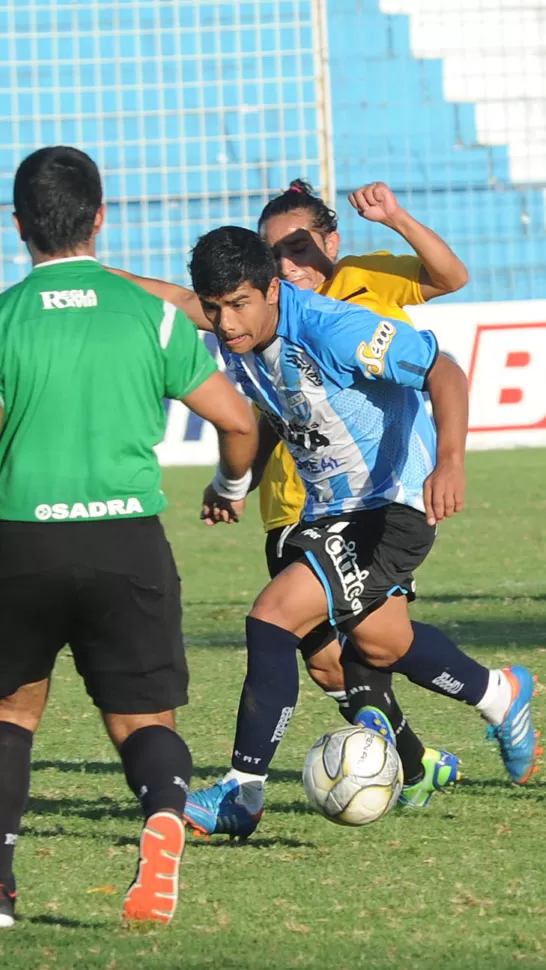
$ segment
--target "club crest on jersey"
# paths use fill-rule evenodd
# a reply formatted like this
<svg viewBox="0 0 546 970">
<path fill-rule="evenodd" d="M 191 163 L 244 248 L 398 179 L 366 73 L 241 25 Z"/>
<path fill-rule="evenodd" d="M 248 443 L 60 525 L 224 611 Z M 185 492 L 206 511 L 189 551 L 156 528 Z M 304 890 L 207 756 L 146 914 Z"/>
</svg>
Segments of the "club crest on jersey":
<svg viewBox="0 0 546 970">
<path fill-rule="evenodd" d="M 286 399 L 291 413 L 297 422 L 301 424 L 306 424 L 309 420 L 311 416 L 311 408 L 303 392 L 299 391 L 292 391 L 286 390 Z"/>
<path fill-rule="evenodd" d="M 365 368 L 371 376 L 377 377 L 382 375 L 384 371 L 384 357 L 396 332 L 396 328 L 393 324 L 386 320 L 382 320 L 378 326 L 374 334 L 370 343 L 363 342 L 358 346 L 356 354 L 358 360 Z"/>
</svg>

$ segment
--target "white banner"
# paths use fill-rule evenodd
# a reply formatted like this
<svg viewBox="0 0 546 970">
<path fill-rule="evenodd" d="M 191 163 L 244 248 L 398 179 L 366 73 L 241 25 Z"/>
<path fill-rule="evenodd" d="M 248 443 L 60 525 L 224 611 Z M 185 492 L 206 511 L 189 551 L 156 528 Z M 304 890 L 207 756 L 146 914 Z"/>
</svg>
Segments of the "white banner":
<svg viewBox="0 0 546 970">
<path fill-rule="evenodd" d="M 510 448 L 524 446 L 546 446 L 546 300 L 534 301 L 495 302 L 465 304 L 431 304 L 407 309 L 419 329 L 430 329 L 436 334 L 440 347 L 453 355 L 468 376 L 470 405 L 468 449 Z"/>
<path fill-rule="evenodd" d="M 546 446 L 546 300 L 532 301 L 494 302 L 466 304 L 444 304 L 434 303 L 406 309 L 419 329 L 430 329 L 436 334 L 441 348 L 452 355 L 469 377 L 470 411 L 469 449 L 507 448 L 525 446 Z M 192 414 L 179 402 L 169 402 L 167 428 L 164 441 L 158 446 L 158 454 L 162 465 L 211 465 L 217 461 L 217 443 L 215 430 Z M 204 337 L 211 350 L 216 342 L 209 334 Z"/>
</svg>

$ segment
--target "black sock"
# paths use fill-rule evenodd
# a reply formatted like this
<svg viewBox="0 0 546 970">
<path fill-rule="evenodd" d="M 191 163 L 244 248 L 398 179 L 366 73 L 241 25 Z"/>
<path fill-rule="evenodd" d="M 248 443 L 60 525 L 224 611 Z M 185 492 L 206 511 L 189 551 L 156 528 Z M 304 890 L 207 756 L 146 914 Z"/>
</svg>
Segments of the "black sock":
<svg viewBox="0 0 546 970">
<path fill-rule="evenodd" d="M 157 812 L 171 810 L 182 816 L 191 779 L 192 761 L 190 752 L 184 740 L 174 731 L 164 726 L 155 725 L 138 729 L 121 745 L 120 754 L 128 785 L 140 801 L 146 819 Z"/>
<path fill-rule="evenodd" d="M 247 644 L 247 672 L 240 701 L 232 760 L 232 767 L 241 771 L 265 775 L 278 745 L 288 726 L 297 701 L 299 685 L 297 650 L 300 640 L 294 634 L 273 624 L 248 616 L 246 622 Z"/>
<path fill-rule="evenodd" d="M 422 761 L 425 749 L 419 737 L 413 732 L 393 693 L 392 698 L 390 721 L 396 737 L 396 745 L 402 764 L 404 772 L 404 785 L 413 785 L 424 776 L 424 767 Z"/>
<path fill-rule="evenodd" d="M 396 737 L 397 749 L 403 766 L 405 784 L 413 784 L 423 776 L 422 758 L 425 750 L 420 740 L 414 733 L 400 708 L 392 690 L 392 675 L 376 668 L 369 667 L 364 663 L 362 655 L 348 640 L 344 645 L 342 653 L 342 664 L 344 671 L 347 694 L 348 720 L 353 724 L 361 707 L 370 706 L 378 708 L 388 717 Z"/>
<path fill-rule="evenodd" d="M 353 724 L 350 713 L 346 694 L 345 690 L 334 691 L 327 690 L 323 691 L 326 695 L 337 703 L 340 715 L 350 724 Z"/>
<path fill-rule="evenodd" d="M 404 674 L 412 682 L 427 689 L 475 706 L 483 698 L 489 682 L 489 671 L 475 660 L 463 653 L 449 637 L 434 626 L 417 622 L 412 623 L 414 638 L 407 653 L 399 660 L 387 668 L 388 671 Z"/>
<path fill-rule="evenodd" d="M 354 724 L 356 716 L 363 707 L 371 706 L 379 709 L 391 720 L 391 711 L 393 698 L 392 689 L 392 675 L 388 672 L 367 666 L 362 655 L 350 641 L 346 641 L 342 649 L 341 660 L 344 674 L 348 713 L 347 720 Z"/>
<path fill-rule="evenodd" d="M 13 874 L 13 857 L 18 838 L 21 821 L 27 801 L 30 783 L 31 752 L 33 739 L 33 733 L 22 727 L 5 721 L 0 721 L 0 776 L 2 789 L 0 797 L 0 882 L 10 893 L 15 892 L 15 882 Z"/>
</svg>

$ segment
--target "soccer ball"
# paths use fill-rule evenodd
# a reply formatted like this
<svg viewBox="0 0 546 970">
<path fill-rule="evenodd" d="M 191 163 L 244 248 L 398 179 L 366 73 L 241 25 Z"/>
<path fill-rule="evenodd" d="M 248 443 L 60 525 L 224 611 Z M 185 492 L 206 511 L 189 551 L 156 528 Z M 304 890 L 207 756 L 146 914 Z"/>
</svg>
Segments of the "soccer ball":
<svg viewBox="0 0 546 970">
<path fill-rule="evenodd" d="M 395 746 L 376 732 L 364 727 L 354 726 L 337 730 L 320 737 L 310 750 L 306 758 L 303 770 L 303 784 L 306 795 L 313 807 L 329 820 L 338 824 L 358 826 L 373 822 L 384 816 L 396 803 L 400 795 L 403 783 L 403 774 L 401 762 Z"/>
</svg>

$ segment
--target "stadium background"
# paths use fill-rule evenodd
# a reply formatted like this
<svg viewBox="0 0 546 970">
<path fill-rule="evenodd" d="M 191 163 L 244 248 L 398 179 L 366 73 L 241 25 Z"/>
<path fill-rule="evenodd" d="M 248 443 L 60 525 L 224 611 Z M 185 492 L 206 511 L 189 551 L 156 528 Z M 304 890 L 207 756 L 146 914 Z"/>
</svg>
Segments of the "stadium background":
<svg viewBox="0 0 546 970">
<path fill-rule="evenodd" d="M 109 215 L 99 251 L 103 260 L 139 273 L 187 283 L 187 253 L 199 234 L 225 221 L 254 227 L 264 203 L 297 176 L 306 176 L 339 210 L 343 251 L 408 250 L 397 234 L 361 220 L 346 203 L 347 191 L 374 178 L 386 181 L 413 215 L 441 233 L 467 264 L 471 276 L 467 288 L 446 299 L 465 304 L 455 316 L 436 307 L 424 321 L 447 335 L 444 344 L 474 376 L 475 445 L 546 444 L 546 408 L 543 361 L 546 351 L 546 224 L 545 201 L 546 175 L 546 0 L 199 0 L 95 0 L 91 2 L 0 0 L 0 286 L 11 285 L 29 270 L 28 256 L 11 225 L 11 187 L 14 169 L 25 154 L 42 144 L 71 143 L 91 153 L 103 171 Z M 207 429 L 174 406 L 161 459 L 167 463 L 210 461 L 213 441 Z M 491 357 L 499 373 L 491 385 Z M 503 327 L 501 337 L 483 329 Z"/>
</svg>

